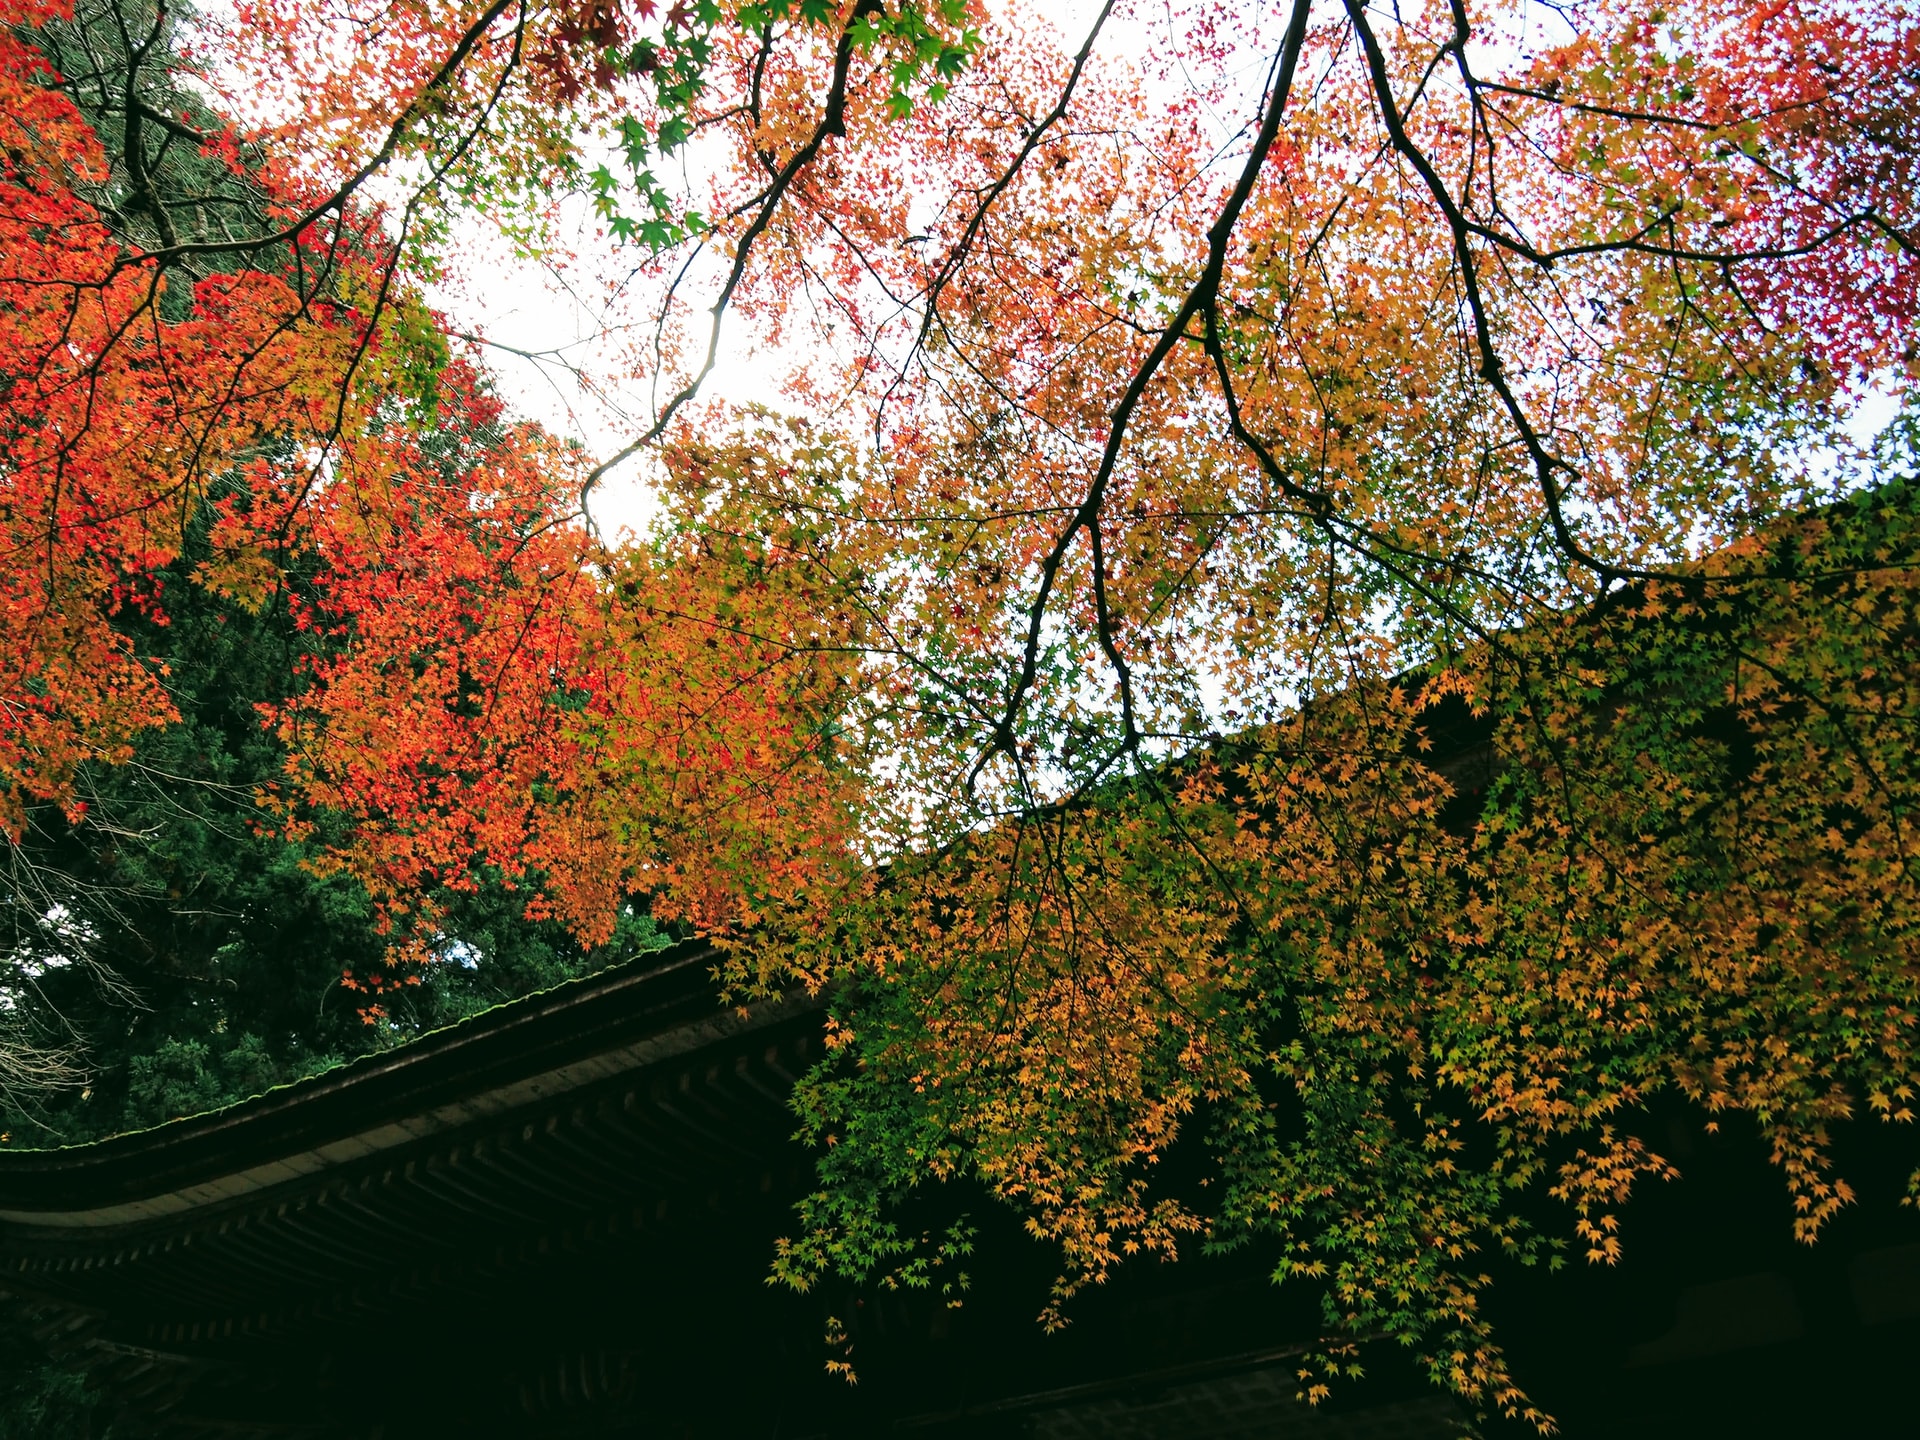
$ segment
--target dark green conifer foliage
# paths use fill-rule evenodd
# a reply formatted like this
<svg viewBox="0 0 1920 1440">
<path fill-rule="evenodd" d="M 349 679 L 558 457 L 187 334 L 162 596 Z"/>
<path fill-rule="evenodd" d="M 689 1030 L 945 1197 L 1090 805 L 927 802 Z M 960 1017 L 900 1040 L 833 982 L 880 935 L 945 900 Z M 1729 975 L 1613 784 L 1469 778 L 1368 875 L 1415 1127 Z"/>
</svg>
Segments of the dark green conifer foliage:
<svg viewBox="0 0 1920 1440">
<path fill-rule="evenodd" d="M 16 1094 L 9 1107 L 10 1144 L 72 1144 L 214 1108 L 540 988 L 659 942 L 645 915 L 629 914 L 611 946 L 588 953 L 554 924 L 524 919 L 525 894 L 490 884 L 442 898 L 448 925 L 442 960 L 370 1026 L 340 975 L 378 967 L 386 944 L 359 882 L 309 868 L 318 846 L 289 844 L 257 801 L 279 778 L 283 756 L 254 709 L 300 684 L 300 660 L 326 638 L 295 629 L 284 604 L 254 614 L 174 574 L 167 577 L 168 624 L 129 621 L 139 652 L 164 671 L 181 722 L 146 736 L 129 763 L 90 770 L 86 815 L 72 825 L 53 807 L 37 811 L 0 898 L 0 984 L 45 1036 L 62 1043 L 86 1080 L 43 1096 Z"/>
</svg>

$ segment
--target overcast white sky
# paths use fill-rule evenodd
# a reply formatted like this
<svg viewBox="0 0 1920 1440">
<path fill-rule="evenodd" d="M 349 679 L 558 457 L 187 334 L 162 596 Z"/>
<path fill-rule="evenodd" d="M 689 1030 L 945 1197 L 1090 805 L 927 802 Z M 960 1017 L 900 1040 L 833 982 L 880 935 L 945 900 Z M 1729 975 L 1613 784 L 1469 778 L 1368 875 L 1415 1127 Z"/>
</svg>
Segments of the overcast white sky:
<svg viewBox="0 0 1920 1440">
<path fill-rule="evenodd" d="M 516 257 L 510 244 L 476 220 L 462 242 L 461 283 L 442 287 L 433 297 L 458 328 L 496 342 L 487 357 L 513 410 L 579 442 L 597 459 L 614 454 L 635 436 L 650 408 L 640 380 L 630 380 L 610 394 L 587 395 L 558 360 L 573 360 L 607 373 L 595 340 L 620 323 L 644 323 L 649 317 L 645 294 L 629 294 L 609 308 L 605 283 L 631 263 L 609 239 L 597 236 L 584 203 L 570 211 L 583 269 L 565 278 L 533 260 Z M 749 322 L 736 315 L 723 324 L 718 364 L 704 392 L 708 397 L 787 409 L 781 386 L 783 376 L 809 357 L 802 340 L 776 348 L 757 347 Z M 643 524 L 651 511 L 646 464 L 641 460 L 626 463 L 602 482 L 593 501 L 594 519 L 608 537 Z M 1051 27 L 1064 50 L 1077 50 L 1099 9 L 1099 0 L 1028 0 L 1021 12 Z M 1168 1 L 1139 0 L 1143 20 L 1115 18 L 1102 38 L 1102 53 L 1137 58 Z M 1892 401 L 1878 395 L 1858 410 L 1853 430 L 1866 441 L 1892 418 Z M 1265 57 L 1249 54 L 1248 65 L 1257 70 Z M 548 359 L 527 359 L 513 350 Z"/>
<path fill-rule="evenodd" d="M 620 273 L 624 261 L 611 240 L 595 236 L 592 217 L 583 203 L 568 211 L 579 257 L 601 256 L 605 268 L 565 278 L 537 261 L 518 257 L 505 239 L 476 220 L 462 240 L 457 282 L 439 287 L 431 296 L 459 331 L 477 334 L 494 343 L 486 353 L 505 399 L 516 412 L 581 443 L 598 459 L 614 454 L 634 437 L 649 406 L 640 382 L 634 381 L 615 393 L 597 396 L 583 393 L 560 359 L 595 367 L 596 341 L 611 324 L 645 322 L 644 296 L 628 296 L 628 304 L 609 311 L 602 297 L 606 280 Z M 733 316 L 723 325 L 718 364 L 702 394 L 727 401 L 788 408 L 781 389 L 783 376 L 808 357 L 800 341 L 777 348 L 757 347 L 748 322 Z M 645 463 L 629 462 L 600 483 L 593 502 L 594 519 L 608 537 L 643 524 L 651 510 Z M 1077 49 L 1099 9 L 1099 0 L 1028 0 L 1021 11 L 1052 27 L 1067 49 Z M 1127 46 L 1128 37 L 1116 23 L 1102 49 Z"/>
</svg>

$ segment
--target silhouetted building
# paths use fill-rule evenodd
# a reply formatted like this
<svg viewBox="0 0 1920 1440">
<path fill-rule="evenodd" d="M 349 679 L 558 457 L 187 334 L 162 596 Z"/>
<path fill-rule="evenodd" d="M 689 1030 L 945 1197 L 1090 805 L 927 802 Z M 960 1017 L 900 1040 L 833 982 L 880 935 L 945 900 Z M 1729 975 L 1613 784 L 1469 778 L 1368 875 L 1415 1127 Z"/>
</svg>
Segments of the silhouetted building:
<svg viewBox="0 0 1920 1440">
<path fill-rule="evenodd" d="M 1041 1437 L 1438 1437 L 1467 1433 L 1470 1418 L 1390 1345 L 1362 1348 L 1369 1375 L 1316 1412 L 1295 1401 L 1297 1355 L 1315 1336 L 1315 1296 L 1270 1285 L 1262 1253 L 1138 1266 L 1075 1306 L 1072 1326 L 1050 1338 L 1034 1323 L 1052 1268 L 1009 1215 L 983 1199 L 972 1208 L 984 1231 L 961 1309 L 922 1293 L 797 1295 L 766 1283 L 772 1251 L 812 1173 L 785 1096 L 820 1051 L 821 1011 L 803 998 L 736 1011 L 715 1006 L 709 949 L 694 944 L 500 1008 L 446 1031 L 213 1114 L 70 1150 L 0 1153 L 0 1290 L 59 1355 L 92 1372 L 119 1409 L 114 1435 L 410 1440 L 414 1437 L 1018 1435 Z M 1693 1124 L 1674 1131 L 1685 1181 L 1635 1197 L 1622 1267 L 1550 1277 L 1502 1270 L 1491 1303 L 1521 1375 L 1572 1436 L 1920 1435 L 1920 1219 L 1874 1192 L 1813 1251 L 1790 1244 L 1785 1190 L 1752 1143 L 1702 1141 Z M 848 1323 L 859 1385 L 826 1374 L 828 1313 Z"/>
</svg>

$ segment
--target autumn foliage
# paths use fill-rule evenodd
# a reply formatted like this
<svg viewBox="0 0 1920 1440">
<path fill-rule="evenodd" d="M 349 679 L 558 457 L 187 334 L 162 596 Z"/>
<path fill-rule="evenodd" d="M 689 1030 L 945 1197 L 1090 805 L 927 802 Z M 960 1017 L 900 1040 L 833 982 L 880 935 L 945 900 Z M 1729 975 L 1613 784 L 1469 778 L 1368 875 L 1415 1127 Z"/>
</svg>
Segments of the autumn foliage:
<svg viewBox="0 0 1920 1440">
<path fill-rule="evenodd" d="M 162 679 L 134 663 L 111 621 L 123 609 L 162 614 L 166 602 L 151 577 L 179 553 L 181 534 L 214 473 L 263 450 L 270 439 L 294 446 L 331 430 L 356 339 L 351 321 L 332 308 L 309 304 L 280 277 L 258 273 L 210 277 L 196 284 L 178 319 L 166 318 L 160 304 L 171 279 L 123 248 L 73 182 L 106 179 L 106 162 L 95 137 L 70 102 L 47 86 L 45 63 L 14 34 L 0 32 L 0 350 L 5 354 L 4 507 L 0 512 L 5 718 L 0 727 L 0 828 L 15 833 L 27 802 L 61 798 L 82 759 L 116 756 L 130 734 L 171 714 Z M 206 583 L 261 595 L 262 572 L 252 563 L 266 537 L 236 509 L 222 528 L 222 556 Z M 296 470 L 262 459 L 250 463 L 256 504 L 263 517 L 306 481 Z M 3 18 L 10 27 L 40 17 L 12 10 Z"/>
<path fill-rule="evenodd" d="M 1829 1159 L 1836 1126 L 1911 1123 L 1915 1067 L 1915 447 L 1920 22 L 1900 3 L 1598 0 L 1565 8 L 1315 0 L 1098 9 L 1072 37 L 1013 7 L 900 2 L 389 6 L 365 23 L 265 0 L 207 42 L 275 203 L 303 225 L 169 315 L 165 255 L 114 239 L 76 188 L 101 161 L 20 40 L 6 42 L 7 506 L 6 793 L 58 800 L 74 765 L 167 718 L 162 679 L 131 664 L 113 632 L 214 476 L 238 476 L 203 583 L 283 604 L 341 644 L 270 717 L 291 757 L 278 823 L 348 822 L 327 862 L 364 879 L 393 926 L 392 985 L 432 958 L 431 890 L 499 874 L 588 939 L 634 897 L 729 946 L 728 994 L 830 991 L 832 1053 L 797 1092 L 823 1181 L 777 1261 L 783 1278 L 928 1281 L 932 1261 L 893 1216 L 932 1182 L 969 1180 L 1019 1208 L 1064 1259 L 1048 1321 L 1130 1255 L 1257 1243 L 1280 1279 L 1323 1287 L 1329 1351 L 1300 1377 L 1316 1398 L 1352 1336 L 1393 1335 L 1463 1396 L 1539 1420 L 1480 1314 L 1490 1255 L 1611 1262 L 1634 1187 L 1678 1173 L 1641 1124 L 1662 1095 L 1755 1133 L 1782 1170 L 1803 1239 L 1856 1196 Z M 620 454 L 590 458 L 506 416 L 408 283 L 458 265 L 452 237 L 477 214 L 557 267 L 576 266 L 557 193 L 594 218 L 645 313 L 606 377 L 649 397 Z M 807 423 L 707 403 L 724 321 L 803 354 L 788 391 Z M 652 465 L 661 519 L 632 545 L 603 543 L 577 507 L 634 456 Z M 1200 1196 L 1162 1182 L 1176 1146 L 1212 1167 Z M 313 582 L 274 593 L 280 545 L 318 557 Z M 365 198 L 376 174 L 407 177 L 404 202 Z M 1893 417 L 1876 449 L 1858 433 L 1864 413 Z"/>
<path fill-rule="evenodd" d="M 338 856 L 394 914 L 397 973 L 356 979 L 371 990 L 408 982 L 433 919 L 412 898 L 433 887 L 471 888 L 481 867 L 527 889 L 530 914 L 556 916 L 589 943 L 605 940 L 619 907 L 635 892 L 652 894 L 655 917 L 735 935 L 847 865 L 848 785 L 824 764 L 850 665 L 835 656 L 835 624 L 792 564 L 779 520 L 757 518 L 730 535 L 714 515 L 700 532 L 664 533 L 653 546 L 607 555 L 564 516 L 580 464 L 524 426 L 446 466 L 412 440 L 382 439 L 380 478 L 328 489 L 315 521 L 328 561 L 302 619 L 345 640 L 338 659 L 313 667 L 303 694 L 277 714 L 300 803 L 358 821 L 359 843 Z M 470 398 L 468 422 L 489 423 L 498 405 Z M 697 485 L 699 462 L 683 457 L 683 471 Z"/>
<path fill-rule="evenodd" d="M 783 570 L 780 535 L 762 527 L 732 543 L 690 533 L 615 557 L 582 524 L 580 458 L 530 426 L 511 423 L 395 271 L 382 211 L 294 163 L 265 163 L 244 173 L 259 190 L 263 228 L 234 242 L 139 245 L 100 210 L 113 178 L 98 139 L 25 41 L 8 37 L 5 323 L 8 327 L 6 725 L 0 728 L 0 820 L 16 829 L 28 804 L 51 800 L 78 813 L 76 766 L 125 758 L 130 735 L 173 718 L 164 671 L 138 660 L 116 618 L 133 612 L 164 624 L 167 602 L 157 575 L 178 560 L 190 524 L 206 526 L 211 552 L 192 578 L 249 606 L 282 605 L 327 640 L 330 659 L 310 661 L 293 700 L 264 708 L 289 748 L 288 786 L 261 799 L 295 837 L 309 834 L 315 808 L 364 825 L 361 842 L 328 862 L 361 878 L 387 913 L 395 943 L 387 970 L 347 980 L 370 993 L 417 980 L 436 916 L 418 897 L 436 887 L 472 888 L 480 871 L 527 887 L 531 914 L 560 916 L 590 943 L 604 939 L 630 893 L 659 890 L 658 916 L 728 931 L 841 857 L 845 801 L 835 781 L 799 763 L 822 746 L 846 667 L 812 655 L 824 628 Z M 179 263 L 206 254 L 235 268 L 201 275 L 178 303 Z M 205 135 L 199 148 L 229 168 L 243 165 L 232 132 Z M 719 876 L 756 876 L 745 897 Z"/>
</svg>

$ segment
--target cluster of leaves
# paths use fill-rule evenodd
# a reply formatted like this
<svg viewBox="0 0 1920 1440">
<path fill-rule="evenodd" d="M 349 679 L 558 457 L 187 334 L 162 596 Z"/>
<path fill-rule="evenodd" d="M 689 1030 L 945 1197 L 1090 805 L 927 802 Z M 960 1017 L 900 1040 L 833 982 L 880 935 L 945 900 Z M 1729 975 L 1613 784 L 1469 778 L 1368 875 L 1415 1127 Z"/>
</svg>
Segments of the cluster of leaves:
<svg viewBox="0 0 1920 1440">
<path fill-rule="evenodd" d="M 134 660 L 110 621 L 122 609 L 161 614 L 152 576 L 175 556 L 199 479 L 193 457 L 241 450 L 267 431 L 267 408 L 313 428 L 336 395 L 341 330 L 316 318 L 299 324 L 302 303 L 285 285 L 262 274 L 202 279 L 186 316 L 169 323 L 157 308 L 167 278 L 154 267 L 127 264 L 120 244 L 100 215 L 66 183 L 69 172 L 105 184 L 108 170 L 90 129 L 65 96 L 39 83 L 43 62 L 12 35 L 0 35 L 0 116 L 7 159 L 0 180 L 0 340 L 6 352 L 4 450 L 8 500 L 0 524 L 6 724 L 0 735 L 0 829 L 17 836 L 28 804 L 67 793 L 76 765 L 93 753 L 120 754 L 133 732 L 170 712 L 155 678 Z"/>
<path fill-rule="evenodd" d="M 416 959 L 399 985 L 390 910 L 356 878 L 327 865 L 329 842 L 351 834 L 346 818 L 310 812 L 291 836 L 260 801 L 285 793 L 290 754 L 260 708 L 287 705 L 354 641 L 324 598 L 347 584 L 342 567 L 391 562 L 371 537 L 415 546 L 471 516 L 481 474 L 527 482 L 508 462 L 535 443 L 503 426 L 472 369 L 457 365 L 436 316 L 388 283 L 395 249 L 340 196 L 315 207 L 266 152 L 218 119 L 166 4 L 8 7 L 0 34 L 0 324 L 7 346 L 0 368 L 0 862 L 0 1139 L 15 1147 L 80 1143 L 222 1106 L 665 942 L 649 916 L 621 892 L 585 944 L 554 921 L 528 916 L 526 889 L 485 870 L 422 897 Z M 99 1407 L 81 1377 L 47 1360 L 24 1307 L 0 1327 L 0 1431 L 98 1435 Z M 566 506 L 547 504 L 532 525 L 578 533 Z"/>
<path fill-rule="evenodd" d="M 820 73 L 770 51 L 715 42 L 711 133 L 732 139 L 710 213 L 751 215 L 719 298 L 780 325 L 810 297 L 848 340 L 848 365 L 799 389 L 879 440 L 862 462 L 856 440 L 813 481 L 735 463 L 724 490 L 750 513 L 807 521 L 798 560 L 855 619 L 865 660 L 847 725 L 868 738 L 858 838 L 886 878 L 845 878 L 746 940 L 733 979 L 836 985 L 845 1062 L 801 1093 L 826 1183 L 782 1272 L 798 1284 L 899 1259 L 888 1206 L 917 1184 L 953 1175 L 983 1179 L 1066 1257 L 1061 1299 L 1133 1249 L 1171 1253 L 1184 1235 L 1278 1234 L 1285 1273 L 1327 1283 L 1334 1331 L 1393 1334 L 1422 1346 L 1437 1379 L 1488 1403 L 1527 1410 L 1477 1317 L 1475 1250 L 1539 1257 L 1551 1237 L 1522 1230 L 1514 1196 L 1544 1186 L 1571 1204 L 1569 1232 L 1597 1260 L 1615 1254 L 1609 1207 L 1639 1175 L 1668 1173 L 1630 1120 L 1656 1090 L 1756 1116 L 1812 1228 L 1848 1197 L 1825 1171 L 1824 1138 L 1837 1115 L 1883 1103 L 1900 1115 L 1910 1081 L 1911 555 L 1894 522 L 1912 503 L 1899 465 L 1861 516 L 1822 519 L 1802 538 L 1863 589 L 1807 584 L 1793 518 L 1864 482 L 1846 460 L 1845 419 L 1867 378 L 1904 394 L 1913 376 L 1916 27 L 1897 7 L 1581 6 L 1544 39 L 1498 7 L 1296 4 L 1241 26 L 1202 6 L 1167 71 L 1261 46 L 1270 62 L 1255 92 L 1227 84 L 1170 106 L 1093 53 L 1064 55 L 992 27 L 939 108 L 901 116 L 881 102 L 879 83 L 820 109 Z M 1464 706 L 1489 733 L 1497 780 L 1463 818 L 1456 785 L 1417 757 L 1434 706 Z M 1155 1163 L 1183 1133 L 1210 1136 L 1220 1186 L 1206 1205 L 1155 1191 Z M 766 77 L 793 63 L 811 86 L 781 109 Z M 1208 135 L 1209 106 L 1242 102 L 1223 154 Z M 1808 926 L 1823 893 L 1866 937 Z M 1791 996 L 1850 996 L 1816 1021 Z M 1840 835 L 1847 865 L 1808 874 Z"/>
<path fill-rule="evenodd" d="M 633 38 L 634 28 L 655 18 L 655 0 L 639 0 L 630 16 L 618 5 L 594 2 L 568 12 L 534 63 L 547 69 L 565 100 L 577 101 L 588 86 L 615 93 L 623 82 L 639 82 L 647 113 L 621 115 L 613 128 L 642 217 L 630 218 L 621 208 L 622 181 L 602 164 L 587 175 L 596 209 L 617 241 L 637 240 L 655 252 L 701 235 L 712 227 L 695 209 L 676 215 L 672 192 L 652 167 L 671 161 L 708 121 L 703 109 L 719 29 L 759 46 L 761 80 L 778 44 L 801 48 L 818 41 L 834 56 L 834 75 L 826 105 L 829 114 L 837 108 L 833 93 L 844 93 L 853 56 L 880 56 L 888 79 L 886 112 L 900 120 L 914 113 L 916 91 L 930 104 L 939 105 L 981 41 L 965 0 L 938 0 L 931 8 L 908 2 L 891 7 L 870 0 L 844 5 L 827 0 L 758 0 L 726 10 L 712 0 L 675 4 L 661 19 L 658 34 Z"/>
<path fill-rule="evenodd" d="M 791 559 L 805 529 L 766 514 L 726 516 L 700 504 L 714 457 L 690 451 L 675 462 L 700 521 L 614 556 L 583 552 L 584 532 L 552 525 L 540 492 L 512 488 L 523 455 L 499 449 L 469 512 L 424 486 L 365 533 L 366 554 L 338 545 L 339 569 L 317 582 L 303 622 L 340 638 L 337 653 L 308 667 L 308 685 L 277 711 L 300 815 L 336 816 L 351 826 L 329 853 L 362 880 L 419 947 L 433 915 L 419 897 L 442 886 L 466 889 L 480 872 L 529 887 L 530 914 L 556 917 L 589 944 L 604 945 L 626 896 L 643 891 L 653 916 L 721 935 L 740 932 L 846 869 L 849 795 L 858 757 L 834 757 L 836 723 L 851 685 L 845 616 L 823 610 L 818 580 Z M 750 469 L 768 457 L 736 445 L 724 459 Z"/>
<path fill-rule="evenodd" d="M 926 1259 L 891 1217 L 917 1187 L 962 1177 L 1027 1210 L 1032 1232 L 1059 1245 L 1067 1266 L 1047 1316 L 1130 1254 L 1261 1244 L 1279 1280 L 1322 1284 L 1328 1335 L 1390 1336 L 1416 1347 L 1437 1382 L 1536 1420 L 1478 1310 L 1492 1254 L 1558 1265 L 1570 1237 L 1590 1261 L 1618 1256 L 1617 1213 L 1638 1180 L 1676 1174 L 1636 1125 L 1655 1096 L 1680 1093 L 1712 1124 L 1746 1116 L 1785 1172 L 1803 1239 L 1853 1197 L 1827 1157 L 1833 1127 L 1854 1116 L 1910 1125 L 1920 1073 L 1915 747 L 1920 741 L 1920 506 L 1911 456 L 1902 475 L 1820 514 L 1783 522 L 1694 568 L 1461 655 L 1417 678 L 1359 684 L 1155 773 L 892 864 L 824 935 L 786 943 L 790 963 L 849 980 L 835 996 L 831 1055 L 802 1084 L 798 1103 L 824 1180 L 778 1268 L 803 1288 L 834 1272 L 875 1279 Z M 1207 1158 L 1201 1190 L 1162 1184 L 1163 1163 L 1183 1136 Z M 1538 1225 L 1542 1189 L 1567 1203 L 1571 1234 Z"/>
<path fill-rule="evenodd" d="M 1100 53 L 1113 5 L 1071 55 L 1012 17 L 878 5 L 652 11 L 599 5 L 511 21 L 507 9 L 417 19 L 407 75 L 334 166 L 483 113 L 609 118 L 636 182 L 661 297 L 648 378 L 663 398 L 634 446 L 663 441 L 667 523 L 585 586 L 577 540 L 531 534 L 512 550 L 509 606 L 359 562 L 330 602 L 355 640 L 281 722 L 353 740 L 299 761 L 300 794 L 353 823 L 333 853 L 394 907 L 423 885 L 530 855 L 554 914 L 586 937 L 630 890 L 736 944 L 735 987 L 836 986 L 839 1053 L 801 1092 L 827 1182 L 781 1265 L 795 1283 L 899 1262 L 887 1205 L 927 1180 L 970 1175 L 1021 1206 L 1067 1261 L 1059 1302 L 1130 1252 L 1269 1234 L 1288 1274 L 1327 1283 L 1329 1327 L 1416 1342 L 1443 1383 L 1506 1409 L 1528 1408 L 1478 1317 L 1476 1251 L 1556 1254 L 1513 1203 L 1537 1185 L 1570 1202 L 1569 1234 L 1599 1260 L 1615 1253 L 1610 1209 L 1640 1175 L 1668 1173 L 1630 1120 L 1662 1088 L 1757 1117 L 1812 1228 L 1848 1197 L 1824 1166 L 1826 1127 L 1851 1107 L 1906 1114 L 1910 910 L 1907 470 L 1862 478 L 1844 427 L 1871 380 L 1905 396 L 1913 377 L 1919 29 L 1899 6 L 1585 3 L 1532 28 L 1516 7 L 1291 0 L 1268 13 L 1193 6 L 1122 61 Z M 727 442 L 670 431 L 713 366 L 725 311 L 790 334 L 808 305 L 831 320 L 838 358 L 795 386 L 846 424 L 840 437 L 745 420 Z M 1486 786 L 1422 759 L 1420 735 L 1456 710 L 1484 736 Z M 1200 1137 L 1220 1170 L 1206 1202 L 1155 1190 L 1155 1165 L 1183 1135 Z M 701 137 L 707 199 L 670 198 L 661 162 Z M 408 669 L 375 618 L 401 606 L 436 618 Z M 717 259 L 709 321 L 682 291 L 701 252 Z M 449 577 L 499 552 L 426 545 Z M 611 224 L 622 184 L 605 168 L 590 185 Z"/>
<path fill-rule="evenodd" d="M 391 938 L 375 900 L 353 876 L 325 872 L 326 836 L 346 831 L 338 817 L 323 817 L 305 843 L 288 839 L 258 803 L 284 786 L 287 754 L 258 711 L 297 692 L 308 669 L 339 647 L 279 606 L 253 610 L 191 583 L 191 570 L 206 551 L 205 522 L 195 528 L 187 553 L 167 571 L 168 624 L 131 616 L 120 623 L 135 656 L 160 675 L 177 720 L 139 735 L 122 763 L 84 765 L 75 780 L 86 814 L 73 822 L 56 805 L 31 808 L 20 839 L 8 848 L 9 882 L 0 895 L 0 945 L 9 1015 L 76 1072 L 52 1094 L 14 1085 L 3 1122 L 12 1145 L 72 1144 L 216 1108 L 661 943 L 649 917 L 621 906 L 600 945 L 585 948 L 557 924 L 526 919 L 526 896 L 488 875 L 440 897 L 429 952 L 372 1025 L 359 990 L 389 974 Z M 486 437 L 449 433 L 440 443 L 484 450 Z M 304 591 L 314 577 L 294 571 L 288 584 Z"/>
</svg>

